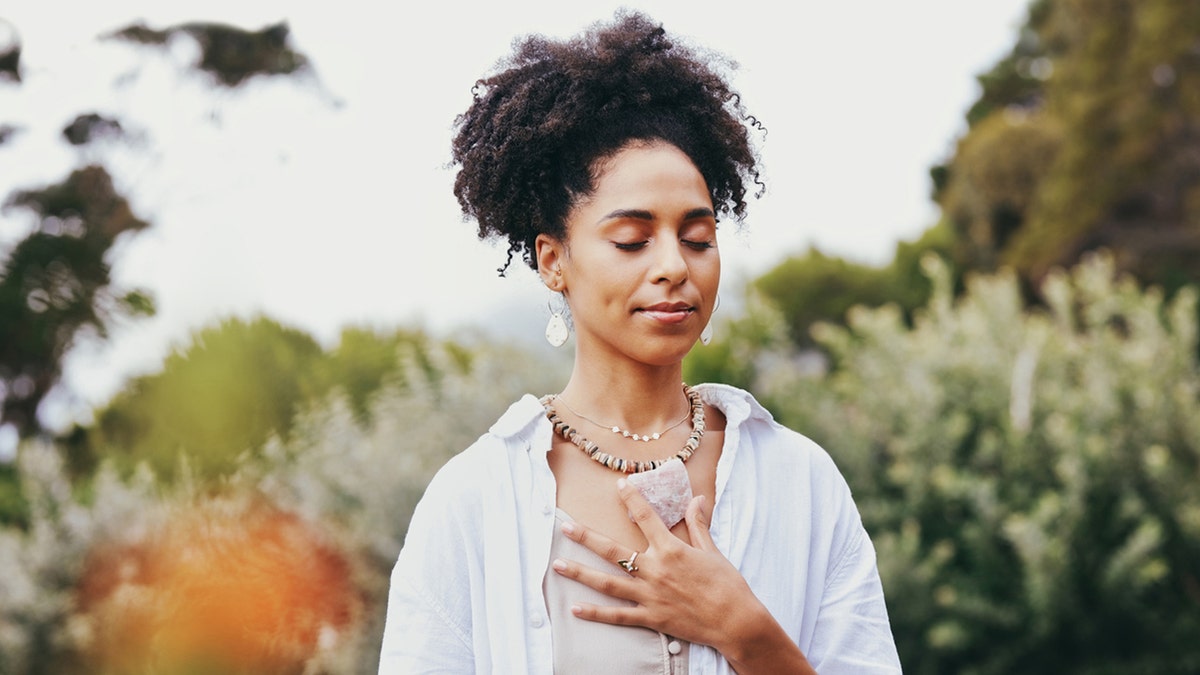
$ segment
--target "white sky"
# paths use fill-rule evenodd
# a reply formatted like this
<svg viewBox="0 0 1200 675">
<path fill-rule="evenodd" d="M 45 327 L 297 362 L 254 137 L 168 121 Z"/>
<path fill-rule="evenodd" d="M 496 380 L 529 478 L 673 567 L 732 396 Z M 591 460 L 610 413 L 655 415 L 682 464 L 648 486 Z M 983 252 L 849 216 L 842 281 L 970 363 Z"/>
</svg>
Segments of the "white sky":
<svg viewBox="0 0 1200 675">
<path fill-rule="evenodd" d="M 513 37 L 535 31 L 563 37 L 611 14 L 620 2 L 551 0 L 420 3 L 416 10 L 358 0 L 334 3 L 211 0 L 206 2 L 10 0 L 0 10 L 24 40 L 22 86 L 0 85 L 0 120 L 24 129 L 0 150 L 0 194 L 61 180 L 72 168 L 101 156 L 151 229 L 124 242 L 111 261 L 119 284 L 151 289 L 160 309 L 154 319 L 122 323 L 105 345 L 83 344 L 72 353 L 55 415 L 78 414 L 108 398 L 129 375 L 151 371 L 192 331 L 223 316 L 262 313 L 310 331 L 328 345 L 347 324 L 420 325 L 442 333 L 467 322 L 513 333 L 540 335 L 546 297 L 532 273 L 515 264 L 506 280 L 495 276 L 504 251 L 476 241 L 473 224 L 462 223 L 446 167 L 452 119 L 469 104 L 471 83 L 508 52 Z M 886 263 L 898 240 L 913 238 L 935 221 L 927 170 L 947 156 L 964 128 L 963 113 L 979 92 L 974 78 L 1010 49 L 1025 14 L 1026 0 L 916 0 L 762 1 L 659 0 L 635 4 L 674 32 L 738 61 L 734 82 L 749 109 L 770 129 L 762 151 L 769 194 L 751 207 L 745 233 L 721 235 L 727 283 L 752 277 L 810 245 L 860 261 Z M 316 78 L 261 80 L 235 91 L 214 88 L 187 67 L 196 50 L 184 39 L 164 53 L 95 38 L 141 17 L 154 29 L 189 20 L 215 20 L 250 29 L 287 19 L 295 47 L 314 61 Z M 80 151 L 61 142 L 60 129 L 77 114 L 94 111 L 117 116 L 141 141 Z M 0 251 L 32 225 L 21 212 L 0 213 Z"/>
</svg>

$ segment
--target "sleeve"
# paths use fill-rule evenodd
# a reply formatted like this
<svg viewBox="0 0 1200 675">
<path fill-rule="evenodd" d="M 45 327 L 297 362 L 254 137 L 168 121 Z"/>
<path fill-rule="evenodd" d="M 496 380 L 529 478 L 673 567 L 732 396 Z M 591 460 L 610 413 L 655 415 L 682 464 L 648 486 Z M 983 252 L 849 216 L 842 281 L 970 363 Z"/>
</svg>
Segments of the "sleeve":
<svg viewBox="0 0 1200 675">
<path fill-rule="evenodd" d="M 473 672 L 474 668 L 469 637 L 442 611 L 426 597 L 400 572 L 401 568 L 398 563 L 392 575 L 388 601 L 387 617 L 381 651 L 379 675 L 396 675 Z"/>
<path fill-rule="evenodd" d="M 887 613 L 882 586 L 878 572 L 874 548 L 843 478 L 838 472 L 835 484 L 840 494 L 835 531 L 840 544 L 832 549 L 835 553 L 827 574 L 810 653 L 806 656 L 820 675 L 901 673 L 901 668 Z"/>
<path fill-rule="evenodd" d="M 460 526 L 463 519 L 453 506 L 446 489 L 452 482 L 444 468 L 430 485 L 414 512 L 403 548 L 392 571 L 379 669 L 379 675 L 404 675 L 434 673 L 467 673 L 475 671 L 473 651 L 469 571 L 465 566 L 469 537 Z"/>
</svg>

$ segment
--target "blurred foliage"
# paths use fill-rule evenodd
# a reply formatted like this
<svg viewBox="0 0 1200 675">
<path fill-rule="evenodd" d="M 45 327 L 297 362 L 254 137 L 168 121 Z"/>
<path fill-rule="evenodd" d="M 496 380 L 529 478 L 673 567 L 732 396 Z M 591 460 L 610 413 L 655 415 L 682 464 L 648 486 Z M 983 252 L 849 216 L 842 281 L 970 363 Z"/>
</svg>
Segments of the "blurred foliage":
<svg viewBox="0 0 1200 675">
<path fill-rule="evenodd" d="M 826 369 L 791 344 L 783 317 L 767 302 L 751 300 L 747 321 L 725 322 L 723 348 L 699 347 L 687 363 L 691 380 L 712 369 L 734 372 L 786 423 L 827 446 L 848 480 L 876 545 L 892 623 L 907 673 L 1193 673 L 1200 667 L 1200 491 L 1200 372 L 1195 291 L 1187 286 L 1170 299 L 1118 273 L 1112 257 L 1095 257 L 1072 271 L 1049 274 L 1043 284 L 1046 308 L 1026 309 L 1015 274 L 973 276 L 956 299 L 949 269 L 934 255 L 923 262 L 934 288 L 930 301 L 906 318 L 897 306 L 851 309 L 848 328 L 823 323 L 814 336 L 839 367 Z M 420 350 L 401 340 L 396 371 L 364 398 L 365 415 L 345 386 L 329 387 L 316 399 L 300 402 L 286 433 L 271 434 L 257 453 L 243 453 L 220 483 L 206 482 L 191 454 L 171 483 L 157 482 L 145 464 L 130 475 L 105 462 L 91 480 L 69 484 L 59 451 L 26 442 L 18 463 L 32 513 L 29 527 L 0 529 L 0 563 L 10 572 L 0 579 L 0 672 L 77 673 L 118 656 L 136 659 L 151 644 L 198 644 L 232 672 L 374 672 L 389 575 L 413 508 L 431 475 L 449 456 L 467 446 L 521 393 L 556 391 L 569 371 L 569 363 L 489 344 L 457 345 L 425 339 Z M 321 380 L 321 351 L 297 333 L 266 321 L 208 329 L 223 337 L 261 332 L 283 354 L 316 354 L 291 363 Z M 179 633 L 185 617 L 216 616 L 240 602 L 252 603 L 237 640 L 220 639 L 219 620 Z M 218 568 L 203 556 L 221 555 L 227 574 L 190 577 L 171 547 L 175 540 L 193 542 L 201 569 Z M 229 600 L 172 620 L 186 588 L 204 589 Z M 335 569 L 344 589 L 318 599 L 304 583 Z M 312 599 L 328 618 L 304 624 L 289 609 Z M 288 574 L 269 571 L 298 542 L 308 542 Z M 391 336 L 356 330 L 346 344 L 388 344 Z M 232 588 L 262 571 L 279 582 Z M 253 528 L 261 522 L 278 522 L 276 539 Z M 253 350 L 271 369 L 286 360 Z M 237 387 L 259 378 L 252 369 L 234 380 Z"/>
<path fill-rule="evenodd" d="M 327 354 L 321 365 L 320 375 L 323 391 L 336 387 L 347 397 L 347 401 L 357 420 L 365 424 L 371 423 L 371 399 L 385 384 L 406 385 L 410 371 L 435 382 L 442 376 L 444 369 L 462 372 L 470 368 L 472 361 L 471 349 L 446 341 L 437 345 L 450 360 L 441 366 L 434 363 L 431 353 L 433 341 L 421 331 L 400 329 L 388 333 L 361 327 L 349 327 L 342 330 L 337 346 Z"/>
<path fill-rule="evenodd" d="M 969 109 L 965 116 L 970 127 L 995 113 L 1002 113 L 1006 111 L 1033 110 L 1041 106 L 1044 100 L 1042 82 L 1053 72 L 1053 65 L 1050 60 L 1052 45 L 1043 39 L 1043 32 L 1056 0 L 1034 0 L 1030 3 L 1025 24 L 1019 29 L 1017 39 L 1011 51 L 990 70 L 977 78 L 982 90 L 979 98 Z M 1060 47 L 1054 53 L 1062 52 Z"/>
<path fill-rule="evenodd" d="M 880 306 L 891 301 L 909 312 L 927 298 L 929 291 L 914 262 L 930 251 L 950 260 L 957 289 L 961 291 L 963 275 L 1015 268 L 1027 299 L 1039 301 L 1034 291 L 1050 268 L 1076 264 L 1088 251 L 1110 250 L 1119 268 L 1146 284 L 1158 284 L 1169 295 L 1184 284 L 1200 282 L 1200 3 L 1171 0 L 1035 0 L 1011 52 L 978 78 L 983 92 L 966 114 L 969 128 L 946 163 L 931 168 L 934 198 L 941 208 L 941 219 L 919 242 L 899 244 L 895 261 L 887 268 L 867 267 L 813 252 L 784 262 L 759 280 L 759 287 L 788 318 L 794 342 L 811 347 L 810 327 L 819 320 L 844 322 L 846 310 L 855 305 Z"/>
<path fill-rule="evenodd" d="M 78 645 L 87 638 L 79 633 L 79 622 L 73 619 L 76 608 L 76 589 L 88 551 L 94 544 L 134 533 L 163 510 L 152 475 L 142 470 L 128 481 L 119 481 L 113 471 L 101 470 L 91 482 L 92 503 L 86 505 L 77 498 L 56 449 L 45 443 L 28 441 L 21 450 L 16 463 L 29 512 L 29 526 L 22 528 L 0 526 L 0 564 L 6 572 L 0 576 L 0 672 L 16 675 L 63 675 L 96 671 L 85 665 Z"/>
<path fill-rule="evenodd" d="M 39 403 L 59 379 L 62 357 L 85 329 L 103 338 L 110 321 L 118 314 L 151 314 L 154 304 L 143 290 L 121 293 L 109 287 L 110 271 L 106 258 L 121 234 L 143 230 L 149 224 L 134 215 L 126 198 L 116 190 L 112 176 L 100 163 L 76 169 L 61 183 L 39 189 L 14 191 L 5 202 L 5 208 L 32 211 L 38 221 L 32 233 L 1 256 L 0 279 L 0 423 L 11 424 L 24 436 L 38 429 L 36 413 Z M 136 23 L 104 37 L 162 46 L 178 35 L 187 35 L 200 45 L 201 56 L 197 67 L 214 75 L 218 84 L 233 87 L 256 75 L 287 75 L 305 70 L 309 59 L 289 47 L 289 29 L 283 22 L 253 32 L 217 23 L 191 22 L 156 31 Z M 78 114 L 62 131 L 63 140 L 74 146 L 86 145 L 100 138 L 120 137 L 124 130 L 119 120 L 91 112 Z M 0 19 L 0 77 L 19 81 L 20 40 L 13 25 Z M 16 132 L 12 126 L 1 126 L 0 144 Z"/>
<path fill-rule="evenodd" d="M 114 180 L 93 151 L 86 155 L 90 164 L 73 170 L 63 182 L 38 189 L 13 191 L 4 202 L 5 209 L 32 212 L 36 219 L 31 234 L 0 251 L 0 428 L 13 428 L 24 438 L 42 430 L 37 415 L 39 405 L 60 380 L 62 361 L 72 346 L 83 336 L 103 338 L 117 317 L 154 314 L 154 302 L 143 290 L 119 290 L 111 286 L 109 260 L 119 237 L 145 229 L 148 223 L 134 215 L 126 198 L 115 189 Z M 157 31 L 136 24 L 107 37 L 165 46 L 177 34 L 188 35 L 200 46 L 200 60 L 195 66 L 214 75 L 217 84 L 234 87 L 255 75 L 283 75 L 306 71 L 308 60 L 289 46 L 289 30 L 284 23 L 249 32 L 222 24 L 188 23 Z M 99 139 L 123 137 L 121 121 L 92 112 L 79 114 L 62 131 L 62 140 L 73 146 L 86 146 Z M 0 462 L 0 523 L 27 522 L 28 514 L 16 472 L 7 458 Z M 22 46 L 15 27 L 0 18 L 0 84 L 20 83 Z M 88 471 L 94 463 L 77 431 L 69 441 L 69 460 L 74 471 Z M 20 129 L 0 122 L 0 145 L 4 145 Z M 266 436 L 243 429 L 240 433 L 261 440 Z M 270 415 L 272 411 L 252 410 L 251 415 Z M 276 409 L 275 422 L 285 415 Z"/>
<path fill-rule="evenodd" d="M 402 348 L 402 380 L 390 378 L 368 399 L 366 416 L 356 413 L 345 390 L 337 388 L 305 408 L 293 422 L 289 437 L 272 436 L 259 455 L 243 455 L 235 473 L 218 485 L 206 484 L 185 468 L 171 485 L 158 482 L 145 464 L 125 479 L 106 462 L 84 488 L 71 486 L 59 452 L 51 446 L 26 441 L 17 463 L 33 510 L 29 528 L 0 528 L 0 623 L 0 671 L 14 675 L 152 672 L 174 672 L 172 666 L 199 668 L 188 672 L 360 674 L 377 670 L 389 576 L 414 508 L 432 474 L 453 454 L 465 448 L 523 393 L 557 391 L 569 372 L 568 359 L 551 360 L 495 344 L 467 347 L 430 342 L 423 352 Z"/>
<path fill-rule="evenodd" d="M 20 74 L 20 61 L 22 46 L 14 25 L 0 17 L 0 84 L 6 80 L 19 83 L 21 79 Z"/>
<path fill-rule="evenodd" d="M 11 524 L 27 524 L 28 508 L 21 493 L 20 476 L 16 466 L 11 462 L 2 462 L 0 466 L 0 526 Z"/>
<path fill-rule="evenodd" d="M 223 24 L 207 22 L 190 22 L 158 30 L 152 29 L 141 23 L 135 23 L 113 32 L 107 37 L 147 45 L 164 46 L 176 35 L 187 35 L 196 41 L 202 53 L 196 67 L 213 75 L 217 83 L 229 87 L 236 87 L 256 75 L 290 75 L 307 68 L 308 59 L 288 45 L 290 32 L 286 23 L 273 24 L 254 32 Z"/>
<path fill-rule="evenodd" d="M 68 125 L 62 131 L 64 138 L 72 145 L 76 146 L 85 145 L 97 140 L 122 136 L 124 132 L 122 125 L 117 119 L 103 116 L 94 112 L 79 115 Z"/>
<path fill-rule="evenodd" d="M 1001 265 L 1004 252 L 1018 234 L 1032 205 L 1039 185 L 1046 180 L 1061 143 L 1059 129 L 1039 116 L 1021 116 L 1003 114 L 989 117 L 980 122 L 959 143 L 950 177 L 941 193 L 944 221 L 953 233 L 952 260 L 962 270 L 995 270 Z"/>
<path fill-rule="evenodd" d="M 848 329 L 825 323 L 813 332 L 840 366 L 828 374 L 806 377 L 786 368 L 760 376 L 757 387 L 782 422 L 826 445 L 850 482 L 867 527 L 875 541 L 892 623 L 907 673 L 1196 673 L 1200 666 L 1200 474 L 1200 366 L 1197 362 L 1196 292 L 1189 286 L 1167 302 L 1158 288 L 1142 292 L 1133 278 L 1118 275 L 1113 257 L 1101 255 L 1068 273 L 1052 272 L 1044 281 L 1045 310 L 1026 310 L 1013 273 L 972 278 L 956 303 L 949 271 L 935 256 L 926 259 L 935 283 L 934 295 L 909 326 L 895 306 L 852 309 Z"/>
<path fill-rule="evenodd" d="M 825 358 L 814 349 L 792 358 L 787 325 L 783 322 L 783 317 L 761 293 L 752 288 L 747 290 L 747 302 L 742 312 L 735 318 L 722 321 L 720 312 L 714 313 L 714 340 L 708 345 L 696 345 L 686 357 L 683 364 L 683 381 L 688 382 L 719 382 L 749 389 L 765 374 L 776 368 L 797 368 L 800 372 L 819 371 L 825 368 Z M 786 363 L 780 363 L 780 355 L 786 355 Z"/>
<path fill-rule="evenodd" d="M 13 192 L 6 206 L 31 210 L 39 220 L 36 230 L 14 245 L 0 268 L 0 421 L 15 426 L 22 436 L 37 428 L 36 410 L 43 397 L 59 381 L 63 356 L 84 330 L 103 337 L 116 316 L 153 314 L 153 303 L 144 291 L 120 291 L 112 287 L 107 256 L 123 233 L 136 233 L 149 225 L 134 215 L 125 197 L 118 193 L 108 172 L 101 166 L 92 165 L 73 171 L 64 182 L 39 189 Z"/>
<path fill-rule="evenodd" d="M 949 258 L 951 251 L 951 240 L 947 227 L 934 227 L 925 232 L 919 241 L 899 243 L 893 261 L 888 267 L 879 268 L 852 263 L 840 258 L 827 256 L 814 248 L 803 256 L 788 259 L 756 280 L 752 285 L 786 317 L 790 337 L 795 344 L 802 347 L 811 347 L 815 344 L 808 331 L 813 324 L 823 321 L 842 322 L 848 310 L 855 305 L 877 306 L 894 303 L 908 313 L 925 302 L 930 291 L 928 280 L 920 271 L 919 261 L 924 254 L 933 253 Z"/>
<path fill-rule="evenodd" d="M 168 356 L 160 372 L 132 379 L 97 416 L 95 424 L 78 440 L 85 446 L 72 452 L 87 464 L 108 456 L 127 468 L 146 461 L 161 477 L 175 477 L 182 458 L 198 478 L 207 480 L 230 474 L 240 463 L 243 453 L 258 454 L 271 436 L 289 437 L 296 414 L 337 389 L 343 394 L 359 423 L 371 422 L 371 399 L 387 384 L 403 387 L 414 374 L 435 379 L 443 375 L 430 361 L 431 342 L 422 332 L 399 330 L 387 334 L 364 328 L 345 328 L 337 346 L 327 352 L 306 332 L 261 317 L 251 320 L 229 319 L 194 333 L 188 345 Z M 452 369 L 463 370 L 471 364 L 468 352 L 451 344 L 441 347 L 453 356 Z"/>
<path fill-rule="evenodd" d="M 161 372 L 132 379 L 98 416 L 88 439 L 93 457 L 120 456 L 127 467 L 145 461 L 160 475 L 173 476 L 182 456 L 201 477 L 232 471 L 239 454 L 262 446 L 273 433 L 286 433 L 301 403 L 321 395 L 317 365 L 323 356 L 321 348 L 308 334 L 260 317 L 249 322 L 234 318 L 194 333 L 189 346 L 168 356 Z"/>
<path fill-rule="evenodd" d="M 971 126 L 945 171 L 938 200 L 958 242 L 955 261 L 962 269 L 995 269 L 998 264 L 1011 265 L 1026 282 L 1037 282 L 1055 265 L 1071 264 L 1088 251 L 1104 248 L 1113 252 L 1117 266 L 1142 281 L 1161 285 L 1170 293 L 1183 284 L 1200 280 L 1200 3 L 1171 0 L 1115 0 L 1099 3 L 1082 0 L 1041 0 L 1034 4 L 1013 52 L 979 79 L 985 92 L 967 116 Z"/>
<path fill-rule="evenodd" d="M 840 320 L 849 308 L 857 304 L 877 305 L 889 301 L 892 290 L 886 270 L 852 263 L 840 258 L 827 256 L 813 248 L 805 256 L 788 259 L 756 280 L 755 285 L 766 297 L 772 300 L 787 318 L 792 339 L 800 346 L 809 346 L 813 344 L 807 330 L 813 323 L 823 320 Z"/>
</svg>

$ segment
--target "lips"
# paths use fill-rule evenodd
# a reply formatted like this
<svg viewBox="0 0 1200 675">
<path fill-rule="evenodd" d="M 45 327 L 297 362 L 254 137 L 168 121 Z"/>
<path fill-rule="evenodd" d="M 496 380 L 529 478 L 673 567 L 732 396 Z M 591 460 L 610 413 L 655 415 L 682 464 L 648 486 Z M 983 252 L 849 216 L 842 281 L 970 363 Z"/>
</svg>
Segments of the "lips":
<svg viewBox="0 0 1200 675">
<path fill-rule="evenodd" d="M 647 317 L 662 323 L 671 324 L 682 322 L 695 311 L 695 307 L 686 303 L 681 302 L 671 303 L 664 302 L 641 308 L 637 311 Z"/>
</svg>

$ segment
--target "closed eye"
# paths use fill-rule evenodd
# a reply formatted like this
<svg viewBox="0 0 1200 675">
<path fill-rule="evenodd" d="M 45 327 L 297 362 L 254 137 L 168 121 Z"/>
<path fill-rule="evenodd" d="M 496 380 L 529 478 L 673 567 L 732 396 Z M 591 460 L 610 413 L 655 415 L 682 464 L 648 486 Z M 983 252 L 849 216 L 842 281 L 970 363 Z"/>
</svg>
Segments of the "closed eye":
<svg viewBox="0 0 1200 675">
<path fill-rule="evenodd" d="M 617 249 L 624 251 L 636 251 L 641 249 L 647 245 L 648 241 L 640 241 L 638 242 L 628 243 L 612 242 Z"/>
<path fill-rule="evenodd" d="M 714 243 L 710 241 L 697 241 L 684 239 L 682 241 L 684 245 L 695 250 L 704 250 L 714 248 Z"/>
</svg>

